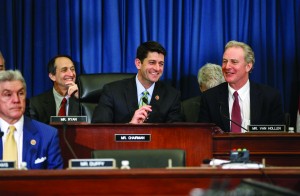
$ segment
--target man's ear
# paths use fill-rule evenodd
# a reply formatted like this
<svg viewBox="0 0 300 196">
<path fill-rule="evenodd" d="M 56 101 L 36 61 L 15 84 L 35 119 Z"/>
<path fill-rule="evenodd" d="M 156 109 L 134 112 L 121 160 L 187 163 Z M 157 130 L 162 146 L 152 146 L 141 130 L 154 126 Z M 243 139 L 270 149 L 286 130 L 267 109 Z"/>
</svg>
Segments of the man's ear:
<svg viewBox="0 0 300 196">
<path fill-rule="evenodd" d="M 142 64 L 140 60 L 141 59 L 136 58 L 135 61 L 136 68 L 139 70 L 141 68 L 141 64 Z"/>
<path fill-rule="evenodd" d="M 56 79 L 55 75 L 54 75 L 50 73 L 49 72 L 49 77 L 53 82 L 57 80 Z"/>
<path fill-rule="evenodd" d="M 248 73 L 252 71 L 253 68 L 253 64 L 252 63 L 248 63 L 246 66 L 246 69 Z"/>
</svg>

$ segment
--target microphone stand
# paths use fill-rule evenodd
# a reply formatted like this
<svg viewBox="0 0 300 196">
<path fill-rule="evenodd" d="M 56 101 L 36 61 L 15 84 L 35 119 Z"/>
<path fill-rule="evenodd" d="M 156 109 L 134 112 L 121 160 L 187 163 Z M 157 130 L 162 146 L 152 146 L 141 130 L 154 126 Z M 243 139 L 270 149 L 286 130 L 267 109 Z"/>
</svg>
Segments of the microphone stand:
<svg viewBox="0 0 300 196">
<path fill-rule="evenodd" d="M 220 109 L 219 107 L 220 111 L 220 115 L 224 117 L 224 118 L 228 120 L 232 123 L 233 123 L 239 127 L 247 132 L 250 132 L 248 130 L 239 124 L 235 122 L 225 115 L 224 115 L 222 111 L 222 107 L 223 103 L 222 102 L 218 103 L 220 104 Z"/>
<path fill-rule="evenodd" d="M 63 137 L 66 144 L 68 148 L 72 154 L 75 159 L 79 159 L 78 158 L 70 144 L 66 137 L 67 122 L 66 124 L 66 122 L 63 122 L 62 126 L 63 124 Z"/>
</svg>

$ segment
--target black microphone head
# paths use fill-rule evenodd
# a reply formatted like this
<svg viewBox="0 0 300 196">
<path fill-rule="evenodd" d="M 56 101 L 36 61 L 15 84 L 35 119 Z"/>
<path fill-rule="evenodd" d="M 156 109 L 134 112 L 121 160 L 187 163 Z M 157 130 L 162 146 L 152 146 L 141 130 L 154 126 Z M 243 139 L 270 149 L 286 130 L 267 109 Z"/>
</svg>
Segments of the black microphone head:
<svg viewBox="0 0 300 196">
<path fill-rule="evenodd" d="M 4 134 L 4 132 L 0 131 L 0 139 Z"/>
</svg>

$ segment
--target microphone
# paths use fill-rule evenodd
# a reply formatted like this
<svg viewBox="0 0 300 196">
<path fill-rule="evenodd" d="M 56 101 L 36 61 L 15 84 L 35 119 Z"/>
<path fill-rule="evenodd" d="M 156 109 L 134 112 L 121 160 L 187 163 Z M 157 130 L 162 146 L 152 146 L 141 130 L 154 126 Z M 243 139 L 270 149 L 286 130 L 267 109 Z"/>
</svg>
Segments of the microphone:
<svg viewBox="0 0 300 196">
<path fill-rule="evenodd" d="M 3 133 L 0 129 L 0 138 L 3 137 L 4 133 L 4 131 Z"/>
<path fill-rule="evenodd" d="M 229 120 L 232 124 L 233 123 L 239 127 L 247 132 L 248 132 L 248 130 L 239 124 L 235 122 L 228 117 L 224 114 L 223 115 L 222 108 L 223 102 L 219 102 L 220 106 L 219 108 L 220 112 L 219 110 L 221 117 L 222 115 L 225 119 Z"/>
<path fill-rule="evenodd" d="M 142 100 L 145 104 L 146 102 L 148 106 L 148 101 L 146 97 L 143 97 Z M 144 122 L 146 122 L 149 118 L 150 112 L 147 112 L 147 117 Z"/>
<path fill-rule="evenodd" d="M 285 113 L 285 121 L 284 119 L 286 128 L 288 131 L 288 129 L 290 126 L 290 114 L 289 113 Z"/>
</svg>

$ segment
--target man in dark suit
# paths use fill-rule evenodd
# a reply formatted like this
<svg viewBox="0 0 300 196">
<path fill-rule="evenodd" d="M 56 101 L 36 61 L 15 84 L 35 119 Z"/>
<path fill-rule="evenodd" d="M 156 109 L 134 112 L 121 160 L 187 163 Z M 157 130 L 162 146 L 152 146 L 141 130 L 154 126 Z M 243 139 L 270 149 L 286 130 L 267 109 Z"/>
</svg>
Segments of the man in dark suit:
<svg viewBox="0 0 300 196">
<path fill-rule="evenodd" d="M 198 81 L 200 92 L 204 93 L 203 92 L 213 87 L 218 85 L 223 82 L 224 82 L 224 78 L 222 73 L 222 69 L 220 65 L 218 65 L 210 63 L 207 63 L 199 69 L 198 74 Z M 181 111 L 185 122 L 198 122 L 199 120 L 199 115 L 201 96 L 196 96 L 198 97 L 193 97 L 186 100 L 182 101 L 181 106 Z"/>
<path fill-rule="evenodd" d="M 6 71 L 0 72 L 0 125 L 3 136 L 0 140 L 0 159 L 8 161 L 16 161 L 18 169 L 23 167 L 23 162 L 25 162 L 28 169 L 63 169 L 63 162 L 59 145 L 58 131 L 53 127 L 29 118 L 24 115 L 26 104 L 26 84 L 23 77 L 19 71 L 8 70 Z M 9 140 L 12 144 L 8 147 Z M 10 140 L 8 135 L 12 135 Z M 13 130 L 9 128 L 13 126 Z M 14 131 L 13 134 L 9 132 Z"/>
<path fill-rule="evenodd" d="M 70 116 L 80 116 L 80 108 L 78 98 L 78 87 L 76 83 L 76 76 L 75 65 L 73 61 L 70 56 L 66 55 L 57 55 L 49 61 L 48 65 L 48 69 L 49 77 L 54 83 L 53 89 L 39 95 L 30 98 L 29 103 L 29 109 L 30 117 L 36 120 L 49 124 L 50 120 L 50 116 L 57 116 L 61 115 L 59 112 L 63 106 L 67 112 L 63 115 Z M 66 105 L 63 105 L 62 102 L 66 97 Z"/>
<path fill-rule="evenodd" d="M 240 111 L 241 121 L 239 125 L 245 128 L 249 125 L 265 125 L 284 124 L 284 116 L 280 92 L 273 88 L 263 85 L 254 83 L 249 81 L 249 74 L 253 68 L 255 60 L 254 53 L 250 46 L 242 42 L 230 41 L 225 47 L 225 51 L 223 55 L 222 70 L 226 82 L 219 85 L 206 91 L 202 95 L 200 109 L 200 122 L 214 123 L 224 131 L 231 131 L 234 123 L 231 123 L 229 119 L 233 120 L 232 116 L 233 112 L 232 110 L 235 100 L 234 95 L 236 91 L 239 97 L 237 98 Z M 244 132 L 244 129 L 239 128 L 239 132 Z"/>
<path fill-rule="evenodd" d="M 174 88 L 165 84 L 159 80 L 164 71 L 164 59 L 166 55 L 166 50 L 157 42 L 150 41 L 142 44 L 138 47 L 135 63 L 136 67 L 138 70 L 136 77 L 115 82 L 105 85 L 103 89 L 103 93 L 100 98 L 99 102 L 94 111 L 92 119 L 92 123 L 128 123 L 137 124 L 146 122 L 151 123 L 178 122 L 182 121 L 180 110 L 180 92 Z"/>
</svg>

